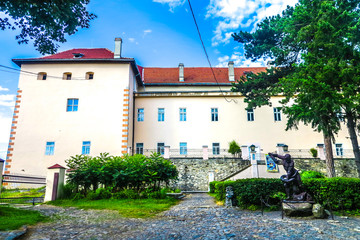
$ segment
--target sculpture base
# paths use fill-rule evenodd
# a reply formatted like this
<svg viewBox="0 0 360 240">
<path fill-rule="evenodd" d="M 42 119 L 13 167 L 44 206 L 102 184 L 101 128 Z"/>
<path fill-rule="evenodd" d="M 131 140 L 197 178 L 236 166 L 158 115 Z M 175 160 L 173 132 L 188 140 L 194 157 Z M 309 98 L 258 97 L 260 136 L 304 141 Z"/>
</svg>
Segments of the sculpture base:
<svg viewBox="0 0 360 240">
<path fill-rule="evenodd" d="M 313 202 L 308 202 L 302 201 L 296 202 L 298 201 L 286 201 L 286 200 L 282 202 L 282 209 L 286 216 L 293 217 L 298 217 L 311 216 L 313 215 L 312 210 L 313 206 Z"/>
</svg>

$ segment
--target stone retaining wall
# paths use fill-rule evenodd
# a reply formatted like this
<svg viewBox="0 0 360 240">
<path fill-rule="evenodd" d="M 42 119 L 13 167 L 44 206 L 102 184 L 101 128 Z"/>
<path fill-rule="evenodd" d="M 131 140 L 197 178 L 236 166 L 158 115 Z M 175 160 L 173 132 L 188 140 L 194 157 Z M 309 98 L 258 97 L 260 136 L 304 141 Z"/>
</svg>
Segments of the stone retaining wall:
<svg viewBox="0 0 360 240">
<path fill-rule="evenodd" d="M 358 176 L 355 161 L 354 159 L 342 159 L 336 158 L 338 159 L 334 159 L 334 163 L 335 167 L 336 177 L 353 177 L 357 178 Z M 325 174 L 326 175 L 327 174 L 326 169 L 326 165 L 325 160 L 321 160 L 317 158 L 312 158 L 314 159 L 294 159 L 295 164 L 295 168 L 302 171 L 310 170 L 319 171 Z"/>
<path fill-rule="evenodd" d="M 205 160 L 201 159 L 189 158 L 173 158 L 169 160 L 171 160 L 176 166 L 179 172 L 179 180 L 171 185 L 184 191 L 208 191 L 209 183 L 209 173 L 213 172 L 214 176 L 214 180 L 220 180 L 249 166 L 250 162 L 247 160 L 227 158 L 211 159 Z"/>
</svg>

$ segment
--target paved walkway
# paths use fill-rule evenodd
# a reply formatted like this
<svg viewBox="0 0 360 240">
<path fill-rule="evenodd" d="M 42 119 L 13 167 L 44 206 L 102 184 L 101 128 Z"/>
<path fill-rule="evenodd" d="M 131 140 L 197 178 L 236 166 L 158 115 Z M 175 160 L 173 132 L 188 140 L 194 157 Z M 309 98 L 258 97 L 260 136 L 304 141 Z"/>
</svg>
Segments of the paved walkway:
<svg viewBox="0 0 360 240">
<path fill-rule="evenodd" d="M 292 219 L 286 218 L 282 220 L 279 212 L 264 213 L 262 217 L 260 212 L 240 211 L 236 209 L 229 209 L 215 205 L 213 199 L 206 194 L 190 194 L 180 204 L 163 213 L 156 218 L 145 220 L 120 218 L 116 211 L 84 211 L 73 208 L 66 209 L 45 205 L 38 207 L 44 214 L 57 216 L 57 222 L 43 223 L 31 228 L 24 239 L 124 239 L 293 239 L 304 239 L 308 240 L 315 239 L 360 239 L 360 218 L 343 218 L 337 217 L 333 220 L 314 220 Z"/>
</svg>

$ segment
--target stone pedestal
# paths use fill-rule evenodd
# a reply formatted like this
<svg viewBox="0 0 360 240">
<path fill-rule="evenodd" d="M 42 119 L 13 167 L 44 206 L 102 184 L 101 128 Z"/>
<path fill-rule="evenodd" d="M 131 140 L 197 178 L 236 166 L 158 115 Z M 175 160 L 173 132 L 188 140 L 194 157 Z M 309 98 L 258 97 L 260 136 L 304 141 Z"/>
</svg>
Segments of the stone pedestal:
<svg viewBox="0 0 360 240">
<path fill-rule="evenodd" d="M 251 159 L 251 164 L 252 178 L 259 178 L 259 173 L 258 164 L 256 158 L 255 159 Z"/>
<path fill-rule="evenodd" d="M 245 160 L 249 159 L 249 150 L 247 145 L 242 145 L 241 148 L 242 159 Z"/>
<path fill-rule="evenodd" d="M 203 160 L 208 160 L 209 159 L 208 155 L 209 155 L 208 151 L 208 147 L 209 146 L 205 145 L 202 147 L 203 151 Z"/>
<path fill-rule="evenodd" d="M 46 180 L 46 189 L 44 201 L 46 202 L 49 201 L 53 201 L 57 199 L 62 195 L 61 190 L 64 183 L 65 175 L 65 168 L 58 164 L 56 164 L 48 168 Z"/>
<path fill-rule="evenodd" d="M 170 159 L 170 146 L 164 146 L 164 158 L 166 159 Z"/>
<path fill-rule="evenodd" d="M 287 201 L 283 201 L 282 204 L 282 208 L 286 216 L 292 217 L 311 216 L 312 216 L 312 212 L 313 204 L 309 202 L 303 202 Z"/>
</svg>

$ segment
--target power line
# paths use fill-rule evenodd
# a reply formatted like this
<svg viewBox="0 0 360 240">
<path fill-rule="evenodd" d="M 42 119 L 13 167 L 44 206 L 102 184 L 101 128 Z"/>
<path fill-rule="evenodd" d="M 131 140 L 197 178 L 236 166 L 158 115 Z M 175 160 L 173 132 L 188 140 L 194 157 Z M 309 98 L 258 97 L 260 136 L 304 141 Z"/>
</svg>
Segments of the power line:
<svg viewBox="0 0 360 240">
<path fill-rule="evenodd" d="M 19 72 L 29 75 L 33 75 L 38 76 L 39 73 L 32 72 L 14 68 L 3 65 L 0 64 L 0 68 L 3 68 L 18 72 Z M 48 78 L 63 79 L 63 77 L 47 75 L 47 79 Z M 72 77 L 71 80 L 89 80 L 85 78 L 76 78 Z M 0 69 L 0 71 L 12 73 L 16 73 L 14 72 L 8 71 Z"/>
<path fill-rule="evenodd" d="M 203 41 L 202 38 L 197 22 L 192 8 L 190 0 L 188 0 L 188 2 L 193 18 L 194 22 L 196 26 L 199 37 L 205 54 L 209 65 L 212 72 L 214 78 L 221 93 L 224 98 L 227 102 L 229 102 L 234 101 L 232 102 L 236 103 L 238 102 L 234 99 L 227 99 L 227 98 L 224 93 L 220 86 L 218 80 L 217 82 L 216 76 L 208 55 Z"/>
</svg>

